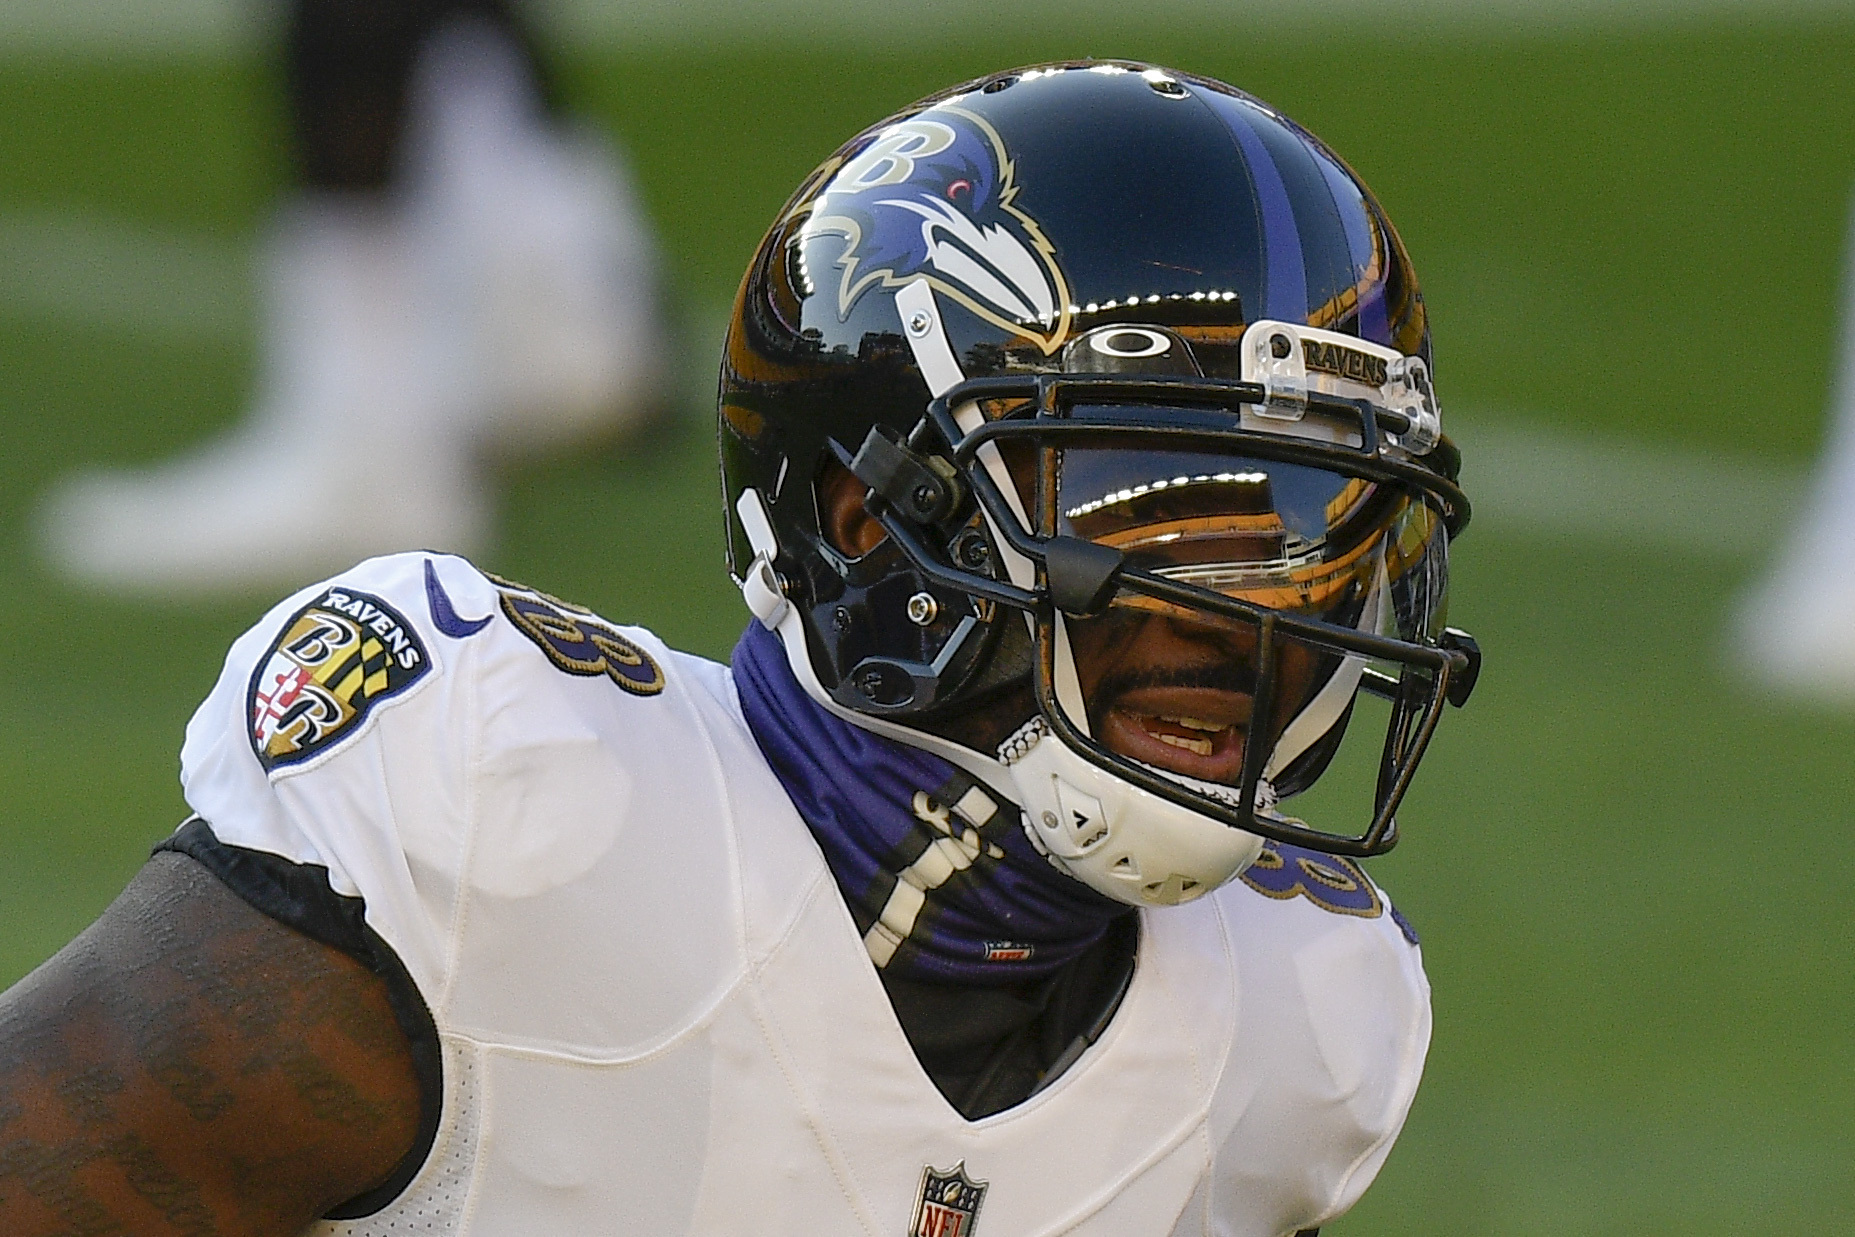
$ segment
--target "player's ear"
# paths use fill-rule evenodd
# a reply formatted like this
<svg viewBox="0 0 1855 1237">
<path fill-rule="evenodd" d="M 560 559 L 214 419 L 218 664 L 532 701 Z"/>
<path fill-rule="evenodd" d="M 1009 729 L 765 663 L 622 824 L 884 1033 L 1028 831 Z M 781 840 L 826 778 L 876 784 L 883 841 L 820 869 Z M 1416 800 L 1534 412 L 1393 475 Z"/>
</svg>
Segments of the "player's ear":
<svg viewBox="0 0 1855 1237">
<path fill-rule="evenodd" d="M 849 559 L 860 558 L 881 543 L 887 535 L 882 527 L 864 508 L 863 499 L 869 488 L 834 459 L 827 459 L 821 468 L 817 483 L 821 530 L 832 547 Z"/>
</svg>

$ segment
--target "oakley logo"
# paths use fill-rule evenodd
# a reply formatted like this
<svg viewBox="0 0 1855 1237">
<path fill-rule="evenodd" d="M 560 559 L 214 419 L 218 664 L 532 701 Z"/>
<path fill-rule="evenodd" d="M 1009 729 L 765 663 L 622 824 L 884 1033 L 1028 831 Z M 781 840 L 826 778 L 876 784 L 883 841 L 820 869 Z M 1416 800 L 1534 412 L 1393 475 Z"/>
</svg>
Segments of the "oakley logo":
<svg viewBox="0 0 1855 1237">
<path fill-rule="evenodd" d="M 1139 359 L 1163 355 L 1171 349 L 1172 341 L 1160 332 L 1148 329 L 1128 327 L 1089 336 L 1088 346 L 1100 355 L 1122 359 Z"/>
</svg>

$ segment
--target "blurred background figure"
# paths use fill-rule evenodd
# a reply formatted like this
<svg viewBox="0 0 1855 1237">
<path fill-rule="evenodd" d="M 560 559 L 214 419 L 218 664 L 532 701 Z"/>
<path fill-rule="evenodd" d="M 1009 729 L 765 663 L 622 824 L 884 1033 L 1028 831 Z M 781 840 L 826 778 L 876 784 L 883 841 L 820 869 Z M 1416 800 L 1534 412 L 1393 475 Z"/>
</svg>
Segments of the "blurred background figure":
<svg viewBox="0 0 1855 1237">
<path fill-rule="evenodd" d="M 1855 217 L 1852 213 L 1844 257 L 1839 346 L 1823 446 L 1801 518 L 1794 525 L 1777 558 L 1739 604 L 1734 632 L 1739 662 L 1754 680 L 1787 692 L 1855 704 Z"/>
<path fill-rule="evenodd" d="M 522 453 L 623 432 L 661 406 L 664 381 L 654 249 L 624 171 L 610 146 L 562 121 L 530 36 L 511 0 L 291 0 L 285 61 L 297 188 L 274 215 L 263 243 L 259 391 L 246 417 L 225 436 L 152 468 L 81 472 L 56 485 L 40 515 L 40 536 L 63 573 L 94 585 L 137 591 L 300 581 L 378 552 L 416 546 L 460 550 L 482 545 L 490 511 L 479 472 L 486 454 Z"/>
</svg>

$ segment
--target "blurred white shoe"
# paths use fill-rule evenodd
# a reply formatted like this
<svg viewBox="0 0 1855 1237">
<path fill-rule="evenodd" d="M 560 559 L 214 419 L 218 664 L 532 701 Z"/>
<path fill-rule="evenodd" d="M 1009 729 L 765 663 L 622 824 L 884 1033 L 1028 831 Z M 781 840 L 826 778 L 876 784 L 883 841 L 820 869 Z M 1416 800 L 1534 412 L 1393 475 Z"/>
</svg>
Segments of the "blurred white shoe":
<svg viewBox="0 0 1855 1237">
<path fill-rule="evenodd" d="M 483 455 L 521 453 L 624 433 L 666 407 L 665 345 L 652 244 L 617 159 L 592 136 L 563 131 L 544 115 L 524 65 L 505 35 L 486 25 L 460 24 L 436 36 L 422 53 L 409 98 L 406 181 L 385 201 L 307 194 L 281 211 L 266 238 L 260 396 L 246 420 L 221 439 L 151 469 L 91 470 L 57 484 L 40 511 L 41 543 L 64 573 L 97 586 L 140 592 L 298 583 L 377 553 L 417 548 L 469 551 L 481 547 L 490 526 Z"/>
<path fill-rule="evenodd" d="M 1818 576 L 1813 581 L 1802 563 L 1789 562 L 1744 602 L 1737 613 L 1736 639 L 1741 673 L 1756 686 L 1828 702 L 1855 705 L 1855 577 L 1851 548 L 1845 544 L 1829 556 L 1818 560 Z"/>
<path fill-rule="evenodd" d="M 457 400 L 416 303 L 412 253 L 395 218 L 375 203 L 310 197 L 280 213 L 267 237 L 261 400 L 237 429 L 188 455 L 147 469 L 92 470 L 64 479 L 40 510 L 41 540 L 53 561 L 68 574 L 92 584 L 139 591 L 303 582 L 375 553 L 404 548 L 461 549 L 480 542 L 488 514 L 469 457 L 469 443 L 448 424 Z"/>
<path fill-rule="evenodd" d="M 434 36 L 420 57 L 408 121 L 410 198 L 409 225 L 418 240 L 435 309 L 444 311 L 471 360 L 481 442 L 493 450 L 523 452 L 623 432 L 661 411 L 669 382 L 655 248 L 627 174 L 611 149 L 597 134 L 555 123 L 546 115 L 517 48 L 488 23 L 459 21 Z"/>
<path fill-rule="evenodd" d="M 1855 705 L 1855 219 L 1852 215 L 1850 240 L 1845 257 L 1841 349 L 1829 412 L 1831 420 L 1812 484 L 1808 504 L 1777 559 L 1739 602 L 1731 635 L 1737 667 L 1755 684 L 1799 696 Z"/>
</svg>

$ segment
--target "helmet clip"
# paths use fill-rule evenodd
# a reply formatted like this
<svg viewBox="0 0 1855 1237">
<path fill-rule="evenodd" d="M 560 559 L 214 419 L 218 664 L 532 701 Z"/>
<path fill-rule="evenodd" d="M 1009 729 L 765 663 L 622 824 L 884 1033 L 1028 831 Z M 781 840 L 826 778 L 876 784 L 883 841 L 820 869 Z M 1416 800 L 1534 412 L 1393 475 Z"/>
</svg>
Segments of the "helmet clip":
<svg viewBox="0 0 1855 1237">
<path fill-rule="evenodd" d="M 1477 641 L 1468 632 L 1452 627 L 1445 627 L 1438 640 L 1438 644 L 1443 649 L 1464 655 L 1465 667 L 1455 671 L 1448 684 L 1447 697 L 1450 703 L 1458 708 L 1466 705 L 1476 684 L 1482 661 L 1482 655 Z"/>
<path fill-rule="evenodd" d="M 1394 411 L 1401 412 L 1410 425 L 1398 435 L 1398 444 L 1417 455 L 1427 454 L 1435 448 L 1441 436 L 1440 416 L 1426 363 L 1420 356 L 1398 357 L 1388 365 L 1388 380 L 1384 388 Z"/>
<path fill-rule="evenodd" d="M 963 495 L 951 464 L 930 457 L 925 459 L 892 441 L 877 427 L 872 427 L 855 456 L 848 461 L 849 470 L 881 498 L 919 524 L 927 525 L 943 521 L 957 509 Z M 944 472 L 932 466 L 938 461 Z"/>
<path fill-rule="evenodd" d="M 743 597 L 750 610 L 767 629 L 775 630 L 786 615 L 790 607 L 780 578 L 773 565 L 779 554 L 778 541 L 763 499 L 754 487 L 745 487 L 735 505 L 736 513 L 755 553 L 740 581 Z"/>
<path fill-rule="evenodd" d="M 1264 399 L 1253 406 L 1256 415 L 1275 420 L 1300 421 L 1308 411 L 1308 377 L 1299 332 L 1289 324 L 1270 321 L 1258 324 L 1245 333 L 1244 341 L 1247 349 L 1246 373 L 1264 388 Z"/>
<path fill-rule="evenodd" d="M 1072 536 L 1058 536 L 1043 544 L 1044 565 L 1051 598 L 1058 609 L 1067 614 L 1084 617 L 1100 613 L 1115 593 L 1125 556 L 1119 550 Z"/>
</svg>

